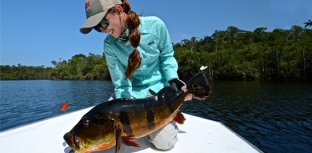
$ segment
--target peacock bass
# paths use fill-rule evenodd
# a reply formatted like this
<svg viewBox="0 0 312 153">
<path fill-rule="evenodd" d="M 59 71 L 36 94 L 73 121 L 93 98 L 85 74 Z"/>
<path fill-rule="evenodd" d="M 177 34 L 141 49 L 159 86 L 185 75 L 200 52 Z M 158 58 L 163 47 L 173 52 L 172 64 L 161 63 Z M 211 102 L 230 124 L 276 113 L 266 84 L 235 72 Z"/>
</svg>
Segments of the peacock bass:
<svg viewBox="0 0 312 153">
<path fill-rule="evenodd" d="M 188 94 L 192 94 L 194 99 L 195 98 L 203 100 L 210 96 L 211 92 L 211 88 L 206 77 L 203 73 L 198 73 L 188 81 L 186 90 L 177 89 L 177 87 L 173 84 L 160 90 L 156 95 L 148 98 L 140 99 L 117 99 L 101 103 L 97 105 L 84 115 L 76 125 L 67 133 L 63 137 L 67 144 L 77 153 L 90 153 L 94 151 L 105 150 L 110 148 L 116 146 L 115 152 L 118 153 L 122 143 L 128 146 L 140 147 L 138 146 L 140 145 L 133 140 L 147 135 L 156 131 L 171 121 L 175 121 L 178 123 L 183 124 L 185 119 L 179 109 Z"/>
</svg>

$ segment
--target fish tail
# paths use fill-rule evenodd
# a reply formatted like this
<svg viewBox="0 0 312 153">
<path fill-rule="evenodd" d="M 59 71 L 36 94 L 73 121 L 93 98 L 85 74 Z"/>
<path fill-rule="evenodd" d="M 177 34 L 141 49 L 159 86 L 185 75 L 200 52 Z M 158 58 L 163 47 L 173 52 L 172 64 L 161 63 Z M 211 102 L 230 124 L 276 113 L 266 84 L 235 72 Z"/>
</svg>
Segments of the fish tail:
<svg viewBox="0 0 312 153">
<path fill-rule="evenodd" d="M 193 94 L 193 98 L 201 100 L 203 100 L 209 97 L 212 92 L 206 76 L 204 73 L 199 73 L 195 75 L 186 83 L 187 85 L 187 92 Z"/>
</svg>

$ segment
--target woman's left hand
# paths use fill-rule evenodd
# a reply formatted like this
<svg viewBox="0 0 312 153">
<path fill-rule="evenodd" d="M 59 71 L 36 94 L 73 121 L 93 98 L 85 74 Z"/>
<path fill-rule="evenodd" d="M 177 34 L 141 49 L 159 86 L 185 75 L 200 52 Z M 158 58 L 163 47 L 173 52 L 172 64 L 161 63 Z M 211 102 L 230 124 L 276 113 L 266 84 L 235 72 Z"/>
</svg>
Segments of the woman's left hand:
<svg viewBox="0 0 312 153">
<path fill-rule="evenodd" d="M 177 78 L 172 78 L 174 79 L 170 79 L 169 83 L 170 85 L 175 84 L 175 86 L 176 86 L 178 90 L 182 90 L 182 87 L 187 85 L 181 80 Z"/>
<path fill-rule="evenodd" d="M 169 84 L 176 84 L 174 85 L 178 88 L 176 89 L 179 90 L 181 89 L 183 91 L 187 90 L 186 89 L 186 84 L 181 80 L 177 78 L 173 78 L 175 79 L 171 79 L 169 82 Z M 188 94 L 185 98 L 184 102 L 185 101 L 189 101 L 192 100 L 192 94 Z"/>
</svg>

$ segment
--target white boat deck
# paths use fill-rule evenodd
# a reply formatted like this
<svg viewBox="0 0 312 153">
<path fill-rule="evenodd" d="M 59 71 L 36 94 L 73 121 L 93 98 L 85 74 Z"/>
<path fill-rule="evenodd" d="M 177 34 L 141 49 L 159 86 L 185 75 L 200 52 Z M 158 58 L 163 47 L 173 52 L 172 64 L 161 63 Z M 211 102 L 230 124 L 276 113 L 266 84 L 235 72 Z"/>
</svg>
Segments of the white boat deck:
<svg viewBox="0 0 312 153">
<path fill-rule="evenodd" d="M 197 117 L 183 113 L 185 116 L 186 120 L 183 125 L 178 125 L 180 130 L 178 134 L 178 141 L 174 148 L 168 151 L 162 151 L 156 150 L 146 137 L 135 140 L 142 146 L 138 148 L 121 145 L 120 153 L 155 153 L 159 152 L 182 153 L 207 153 L 205 152 L 214 153 L 257 153 L 262 151 L 255 147 L 221 123 Z M 0 133 L 0 150 L 4 153 L 68 153 L 71 149 L 65 142 L 63 139 L 63 135 L 70 130 L 91 107 L 85 109 L 37 122 L 10 130 L 4 131 Z M 99 153 L 114 153 L 114 147 L 106 151 L 102 151 Z"/>
</svg>

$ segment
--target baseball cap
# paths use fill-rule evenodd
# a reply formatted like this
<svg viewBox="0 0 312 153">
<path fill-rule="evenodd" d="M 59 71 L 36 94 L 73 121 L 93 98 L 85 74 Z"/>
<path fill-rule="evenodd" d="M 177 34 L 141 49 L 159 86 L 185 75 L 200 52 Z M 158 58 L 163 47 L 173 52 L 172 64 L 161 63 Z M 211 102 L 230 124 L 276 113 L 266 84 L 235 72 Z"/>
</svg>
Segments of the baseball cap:
<svg viewBox="0 0 312 153">
<path fill-rule="evenodd" d="M 118 4 L 122 4 L 121 0 L 86 0 L 85 7 L 86 15 L 87 19 L 83 25 L 81 26 L 80 31 L 81 33 L 85 34 L 89 33 L 92 29 L 94 27 L 99 24 L 109 9 L 113 7 Z"/>
</svg>

